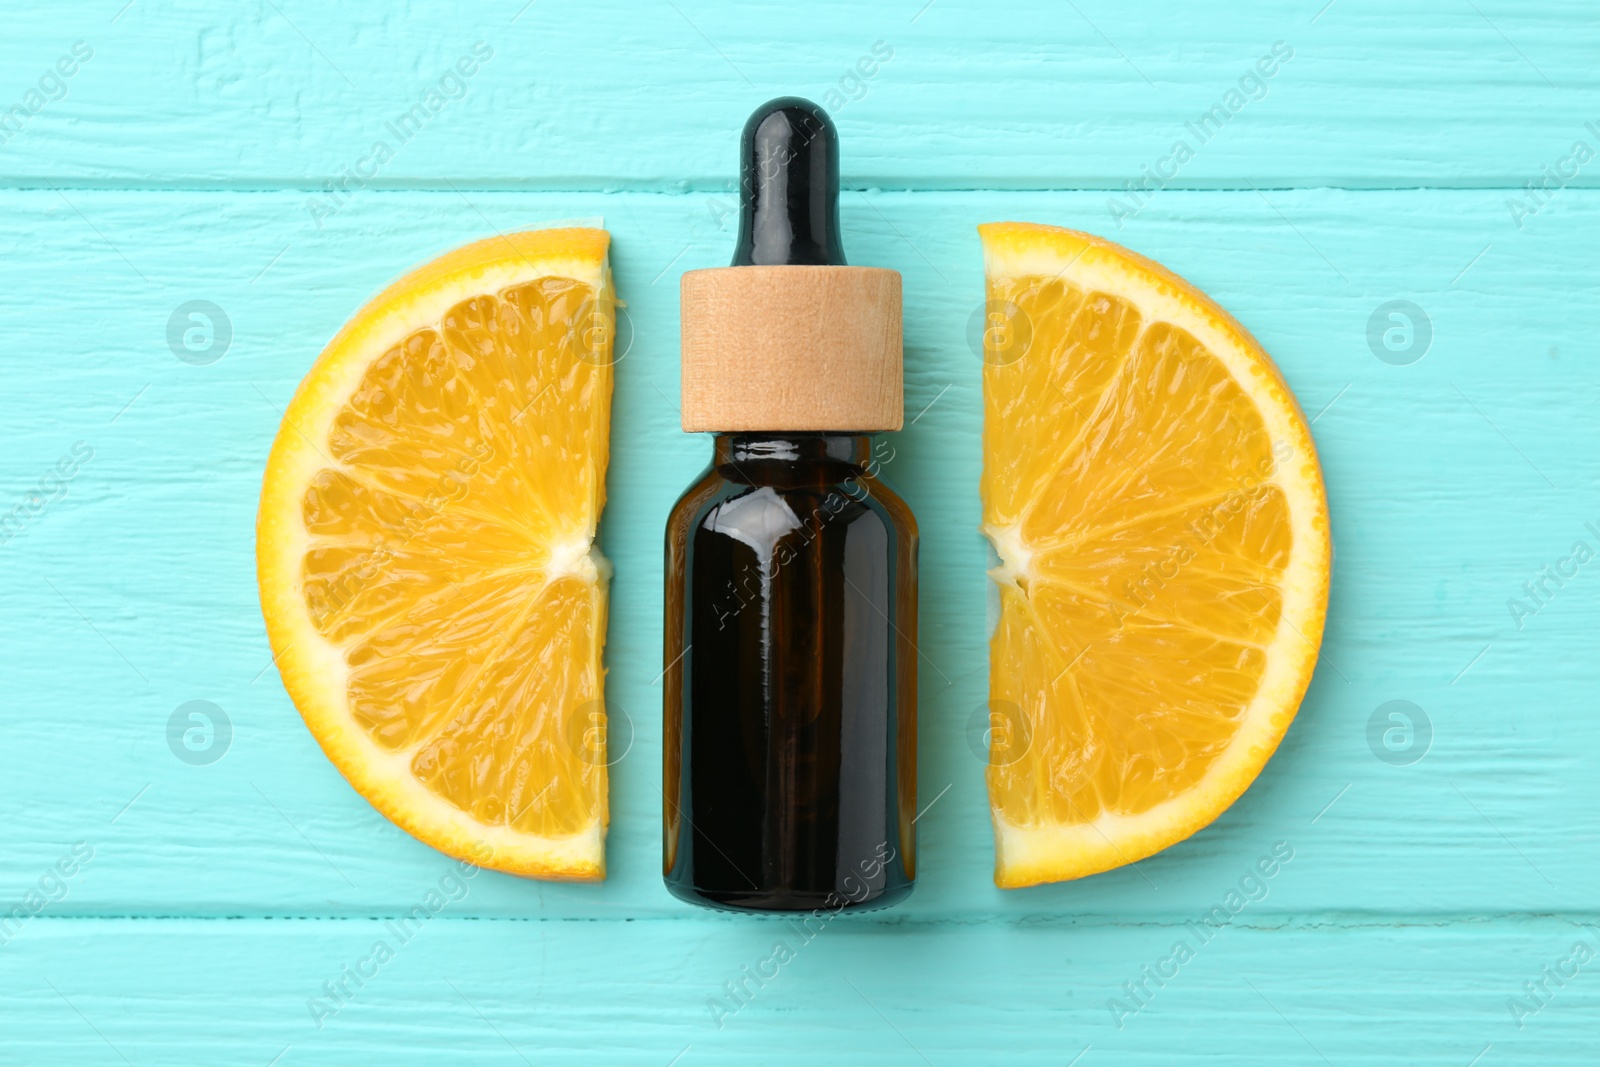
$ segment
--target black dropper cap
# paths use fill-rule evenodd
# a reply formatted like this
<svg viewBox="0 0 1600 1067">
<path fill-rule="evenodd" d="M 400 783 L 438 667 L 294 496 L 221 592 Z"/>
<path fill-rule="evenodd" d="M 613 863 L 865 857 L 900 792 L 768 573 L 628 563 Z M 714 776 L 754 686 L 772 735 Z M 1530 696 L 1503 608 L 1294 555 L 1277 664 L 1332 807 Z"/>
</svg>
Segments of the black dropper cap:
<svg viewBox="0 0 1600 1067">
<path fill-rule="evenodd" d="M 838 224 L 839 171 L 837 130 L 822 107 L 799 97 L 780 97 L 757 108 L 746 123 L 742 134 L 740 232 L 731 265 L 846 265 Z"/>
</svg>

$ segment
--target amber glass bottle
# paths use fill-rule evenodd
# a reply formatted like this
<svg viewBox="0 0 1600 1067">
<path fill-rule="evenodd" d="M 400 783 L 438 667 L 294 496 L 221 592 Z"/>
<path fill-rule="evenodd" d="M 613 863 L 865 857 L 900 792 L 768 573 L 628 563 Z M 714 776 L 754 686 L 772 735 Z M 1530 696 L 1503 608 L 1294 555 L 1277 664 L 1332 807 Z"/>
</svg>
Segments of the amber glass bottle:
<svg viewBox="0 0 1600 1067">
<path fill-rule="evenodd" d="M 872 432 L 900 428 L 902 406 L 899 276 L 890 271 L 845 266 L 837 229 L 837 135 L 824 112 L 807 102 L 785 97 L 756 110 L 743 132 L 742 229 L 732 268 L 686 273 L 683 284 L 684 427 L 714 432 L 712 465 L 676 504 L 667 523 L 664 661 L 664 812 L 666 884 L 681 899 L 713 907 L 768 911 L 857 910 L 891 906 L 911 893 L 915 867 L 917 534 L 912 512 L 881 476 L 894 452 Z"/>
</svg>

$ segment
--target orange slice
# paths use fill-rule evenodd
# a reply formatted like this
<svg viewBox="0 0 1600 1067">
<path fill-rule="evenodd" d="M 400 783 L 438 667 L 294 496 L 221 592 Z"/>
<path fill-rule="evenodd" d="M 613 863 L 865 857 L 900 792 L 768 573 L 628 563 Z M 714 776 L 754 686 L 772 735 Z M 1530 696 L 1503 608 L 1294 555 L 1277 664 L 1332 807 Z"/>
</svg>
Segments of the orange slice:
<svg viewBox="0 0 1600 1067">
<path fill-rule="evenodd" d="M 257 530 L 258 579 L 267 632 L 286 688 L 329 759 L 375 807 L 418 839 L 456 857 L 517 874 L 554 879 L 602 879 L 607 806 L 602 666 L 609 566 L 593 545 L 603 502 L 608 445 L 613 309 L 604 230 L 566 229 L 512 234 L 465 246 L 415 270 L 365 304 L 324 350 L 289 404 L 266 466 Z"/>
<path fill-rule="evenodd" d="M 1134 862 L 1187 837 L 1211 822 L 1249 786 L 1281 740 L 1311 680 L 1321 637 L 1329 585 L 1330 541 L 1324 485 L 1308 427 L 1284 381 L 1261 346 L 1211 299 L 1160 265 L 1101 238 L 1047 226 L 1003 222 L 980 227 L 986 262 L 989 328 L 985 333 L 983 529 L 998 556 L 999 621 L 991 642 L 989 793 L 996 836 L 996 884 L 1009 888 L 1075 878 Z"/>
</svg>

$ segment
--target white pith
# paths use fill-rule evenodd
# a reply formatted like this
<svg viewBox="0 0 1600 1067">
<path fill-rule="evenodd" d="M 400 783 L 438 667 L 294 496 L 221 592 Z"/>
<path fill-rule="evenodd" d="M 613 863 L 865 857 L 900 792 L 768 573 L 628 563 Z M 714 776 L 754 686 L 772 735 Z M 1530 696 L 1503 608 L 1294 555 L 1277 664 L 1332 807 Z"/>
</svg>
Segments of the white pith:
<svg viewBox="0 0 1600 1067">
<path fill-rule="evenodd" d="M 1034 554 L 1022 537 L 1019 523 L 1001 525 L 984 523 L 981 528 L 994 550 L 1001 564 L 986 572 L 997 585 L 1023 586 L 1031 574 L 1029 568 Z"/>
</svg>

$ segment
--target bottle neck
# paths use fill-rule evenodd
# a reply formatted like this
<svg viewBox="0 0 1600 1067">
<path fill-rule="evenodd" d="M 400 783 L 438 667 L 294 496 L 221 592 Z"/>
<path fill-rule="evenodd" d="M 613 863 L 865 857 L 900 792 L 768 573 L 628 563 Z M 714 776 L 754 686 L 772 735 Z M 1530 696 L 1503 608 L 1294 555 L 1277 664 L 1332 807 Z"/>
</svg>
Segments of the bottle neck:
<svg viewBox="0 0 1600 1067">
<path fill-rule="evenodd" d="M 719 432 L 714 435 L 714 463 L 719 466 L 733 466 L 739 468 L 771 464 L 840 464 L 863 469 L 872 457 L 872 435 L 864 433 L 801 432 Z"/>
</svg>

